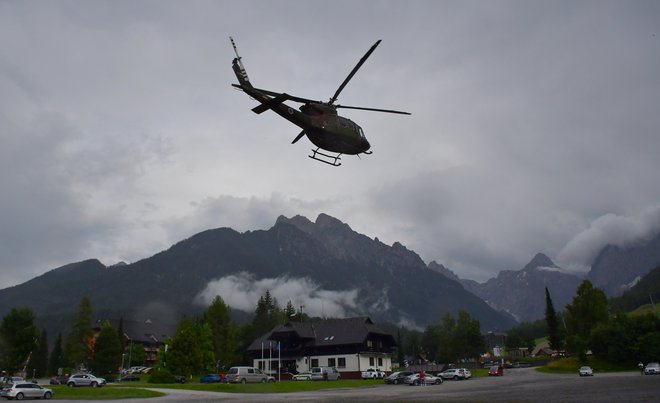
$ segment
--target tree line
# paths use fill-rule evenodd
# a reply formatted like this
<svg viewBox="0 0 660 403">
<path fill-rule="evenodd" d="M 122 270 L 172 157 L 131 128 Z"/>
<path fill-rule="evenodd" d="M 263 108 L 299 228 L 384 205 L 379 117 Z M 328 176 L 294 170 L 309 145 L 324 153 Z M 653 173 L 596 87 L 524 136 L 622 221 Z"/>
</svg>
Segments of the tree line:
<svg viewBox="0 0 660 403">
<path fill-rule="evenodd" d="M 127 365 L 129 356 L 133 365 L 143 365 L 146 358 L 145 350 L 140 343 L 127 343 L 124 337 L 123 320 L 119 320 L 118 328 L 114 328 L 109 321 L 103 321 L 97 334 L 93 329 L 92 308 L 89 298 L 83 297 L 71 323 L 70 332 L 64 337 L 59 334 L 53 347 L 49 348 L 46 330 L 38 331 L 33 312 L 27 308 L 13 308 L 2 320 L 0 327 L 0 368 L 8 374 L 22 373 L 27 377 L 55 376 L 60 372 L 71 373 L 84 367 L 99 375 L 115 374 L 122 364 Z M 253 340 L 297 315 L 296 320 L 309 321 L 309 316 L 297 312 L 289 300 L 284 308 L 279 307 L 277 300 L 267 291 L 258 299 L 252 322 L 240 325 L 232 320 L 230 307 L 217 295 L 201 317 L 182 317 L 174 337 L 166 340 L 157 357 L 157 366 L 180 375 L 190 375 L 225 368 L 252 360 L 247 355 L 246 349 Z"/>
<path fill-rule="evenodd" d="M 597 288 L 588 280 L 584 280 L 579 286 L 571 303 L 565 307 L 564 312 L 556 313 L 549 291 L 546 287 L 546 303 L 545 322 L 550 348 L 559 351 L 563 350 L 578 357 L 585 363 L 588 351 L 591 351 L 595 357 L 611 363 L 633 365 L 640 361 L 645 362 L 660 360 L 660 318 L 653 314 L 634 315 L 621 311 L 612 312 L 605 294 L 601 289 Z"/>
</svg>

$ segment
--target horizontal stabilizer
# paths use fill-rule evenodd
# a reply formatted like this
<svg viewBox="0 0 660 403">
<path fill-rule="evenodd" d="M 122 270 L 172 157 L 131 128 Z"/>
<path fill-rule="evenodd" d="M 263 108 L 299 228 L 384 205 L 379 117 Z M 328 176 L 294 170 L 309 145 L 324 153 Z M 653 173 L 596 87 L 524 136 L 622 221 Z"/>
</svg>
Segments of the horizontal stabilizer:
<svg viewBox="0 0 660 403">
<path fill-rule="evenodd" d="M 252 111 L 258 114 L 262 113 L 269 109 L 271 109 L 276 106 L 288 99 L 288 94 L 282 93 L 271 99 L 263 103 L 252 109 Z"/>
</svg>

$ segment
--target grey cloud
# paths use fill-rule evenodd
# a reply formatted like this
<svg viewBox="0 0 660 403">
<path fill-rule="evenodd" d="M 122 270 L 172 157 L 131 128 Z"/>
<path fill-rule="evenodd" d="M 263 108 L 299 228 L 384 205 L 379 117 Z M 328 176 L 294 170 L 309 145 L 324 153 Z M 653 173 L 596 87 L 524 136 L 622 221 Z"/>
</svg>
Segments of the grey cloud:
<svg viewBox="0 0 660 403">
<path fill-rule="evenodd" d="M 311 279 L 283 277 L 274 278 L 254 279 L 252 275 L 244 272 L 226 276 L 210 282 L 200 293 L 196 298 L 197 302 L 203 305 L 209 305 L 217 295 L 221 296 L 226 303 L 233 308 L 248 312 L 253 312 L 259 298 L 269 291 L 271 295 L 277 299 L 281 307 L 285 306 L 287 301 L 291 301 L 294 307 L 304 306 L 303 311 L 310 316 L 319 316 L 342 317 L 356 309 L 358 305 L 357 298 L 358 293 L 357 289 L 349 290 L 327 290 L 323 289 Z"/>
<path fill-rule="evenodd" d="M 602 216 L 593 221 L 588 228 L 579 233 L 564 246 L 557 256 L 558 261 L 570 268 L 586 270 L 591 264 L 601 249 L 608 245 L 623 247 L 631 246 L 637 243 L 647 241 L 660 232 L 660 205 L 656 205 L 646 209 L 635 215 L 625 215 L 607 214 Z"/>
<path fill-rule="evenodd" d="M 657 182 L 660 117 L 655 110 L 660 103 L 660 35 L 657 31 L 657 2 L 436 2 L 265 2 L 199 1 L 194 8 L 175 1 L 96 2 L 60 1 L 56 2 L 4 2 L 0 7 L 0 161 L 3 202 L 0 206 L 3 285 L 11 285 L 60 264 L 94 256 L 107 263 L 144 258 L 181 239 L 208 228 L 230 226 L 240 231 L 269 228 L 280 214 L 315 216 L 322 212 L 338 217 L 356 230 L 389 243 L 399 241 L 429 260 L 446 264 L 462 276 L 484 280 L 502 269 L 519 269 L 538 251 L 582 265 L 610 231 L 628 228 L 614 223 L 622 217 L 640 217 L 660 200 Z M 347 110 L 344 115 L 361 124 L 375 152 L 361 159 L 344 156 L 341 169 L 329 169 L 308 159 L 309 141 L 289 144 L 299 130 L 271 113 L 252 114 L 255 102 L 232 89 L 230 34 L 235 36 L 250 75 L 258 86 L 316 99 L 329 98 L 366 49 L 378 38 L 384 41 L 341 95 L 340 103 L 411 111 L 409 118 Z"/>
</svg>

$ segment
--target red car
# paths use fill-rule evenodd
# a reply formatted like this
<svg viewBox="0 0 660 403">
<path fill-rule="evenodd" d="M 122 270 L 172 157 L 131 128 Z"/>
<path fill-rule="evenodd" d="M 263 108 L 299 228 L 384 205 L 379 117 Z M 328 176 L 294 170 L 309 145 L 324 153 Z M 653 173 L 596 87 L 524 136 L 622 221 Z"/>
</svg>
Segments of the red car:
<svg viewBox="0 0 660 403">
<path fill-rule="evenodd" d="M 491 366 L 488 373 L 489 376 L 503 376 L 503 367 L 501 366 Z"/>
</svg>

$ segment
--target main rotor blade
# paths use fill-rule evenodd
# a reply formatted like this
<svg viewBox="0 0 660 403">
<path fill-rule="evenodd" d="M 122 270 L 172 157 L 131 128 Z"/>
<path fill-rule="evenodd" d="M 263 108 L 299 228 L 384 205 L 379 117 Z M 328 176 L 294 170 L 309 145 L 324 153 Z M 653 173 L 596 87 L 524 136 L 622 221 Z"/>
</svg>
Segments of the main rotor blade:
<svg viewBox="0 0 660 403">
<path fill-rule="evenodd" d="M 411 115 L 411 113 L 402 111 L 373 108 L 361 107 L 349 106 L 337 105 L 335 107 L 337 108 L 352 109 L 370 111 L 372 111 L 390 113 L 409 115 Z"/>
<path fill-rule="evenodd" d="M 340 86 L 337 90 L 333 96 L 329 101 L 329 104 L 333 104 L 337 99 L 339 95 L 347 84 L 352 78 L 358 70 L 375 49 L 379 44 L 382 40 L 378 40 L 366 53 L 360 60 Z"/>
<path fill-rule="evenodd" d="M 291 144 L 294 144 L 299 140 L 305 135 L 306 135 L 306 133 L 303 129 L 292 142 Z"/>
</svg>

